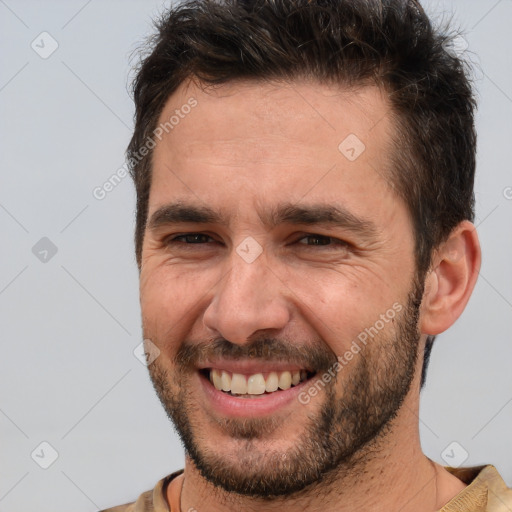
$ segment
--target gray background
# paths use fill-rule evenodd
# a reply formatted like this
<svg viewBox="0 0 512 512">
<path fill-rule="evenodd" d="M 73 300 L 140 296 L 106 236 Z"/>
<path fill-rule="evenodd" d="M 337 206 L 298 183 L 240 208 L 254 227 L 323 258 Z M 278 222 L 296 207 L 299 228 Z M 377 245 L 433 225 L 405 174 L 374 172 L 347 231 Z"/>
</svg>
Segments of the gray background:
<svg viewBox="0 0 512 512">
<path fill-rule="evenodd" d="M 137 274 L 133 251 L 134 192 L 127 177 L 100 202 L 91 193 L 121 167 L 132 124 L 132 104 L 127 91 L 130 54 L 151 30 L 151 19 L 162 7 L 161 2 L 80 0 L 64 2 L 0 1 L 1 67 L 0 71 L 1 145 L 0 228 L 1 232 L 0 301 L 2 356 L 0 360 L 0 512 L 90 511 L 132 500 L 168 473 L 183 466 L 183 450 L 152 389 L 145 367 L 132 353 L 141 340 Z M 478 132 L 477 222 L 483 249 L 483 268 L 471 302 L 456 325 L 436 340 L 427 386 L 423 393 L 419 427 L 425 453 L 440 463 L 465 461 L 465 466 L 493 462 L 512 486 L 512 324 L 512 199 L 511 147 L 512 79 L 512 0 L 449 0 L 424 3 L 431 13 L 453 12 L 455 20 L 467 31 L 468 50 L 475 65 L 475 84 L 479 95 Z M 50 51 L 52 42 L 42 31 L 47 31 L 60 46 L 45 60 L 30 46 L 33 40 L 39 52 Z M 48 442 L 59 456 L 46 470 L 39 466 L 52 462 L 52 448 L 39 443 Z M 58 250 L 54 256 L 47 241 L 38 242 L 46 236 Z"/>
</svg>

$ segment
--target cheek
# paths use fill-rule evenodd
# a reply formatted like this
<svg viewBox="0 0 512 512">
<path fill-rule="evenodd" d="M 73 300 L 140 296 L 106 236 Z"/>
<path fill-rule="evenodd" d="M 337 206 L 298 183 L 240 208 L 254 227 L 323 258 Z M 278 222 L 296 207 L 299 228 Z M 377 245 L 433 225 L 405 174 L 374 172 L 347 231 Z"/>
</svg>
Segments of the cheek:
<svg viewBox="0 0 512 512">
<path fill-rule="evenodd" d="M 140 282 L 140 301 L 144 334 L 164 350 L 169 348 L 187 337 L 197 322 L 202 318 L 202 312 L 205 308 L 208 300 L 208 290 L 211 290 L 218 278 L 217 273 L 203 271 L 199 272 L 187 271 L 171 265 L 162 265 L 151 268 L 147 267 L 141 271 Z"/>
<path fill-rule="evenodd" d="M 141 307 L 151 312 L 169 313 L 173 315 L 178 314 L 189 307 L 191 303 L 197 301 L 196 296 L 201 293 L 203 286 L 203 276 L 171 264 L 156 262 L 155 260 L 155 264 L 146 266 L 141 272 L 140 281 L 140 293 Z"/>
<path fill-rule="evenodd" d="M 393 323 L 390 319 L 395 317 L 398 309 L 402 309 L 403 304 L 396 301 L 397 293 L 379 282 L 376 276 L 370 276 L 364 269 L 346 268 L 342 271 L 328 272 L 323 271 L 303 273 L 299 276 L 288 275 L 287 285 L 292 292 L 301 315 L 306 321 L 336 355 L 341 355 L 351 348 L 353 343 L 369 332 L 375 332 L 375 326 L 378 321 L 377 330 L 383 333 L 392 329 Z M 387 321 L 382 325 L 381 315 L 387 315 Z"/>
<path fill-rule="evenodd" d="M 160 345 L 171 339 L 177 338 L 177 333 L 182 331 L 187 325 L 187 319 L 197 300 L 198 289 L 194 287 L 190 281 L 182 277 L 179 273 L 171 272 L 167 269 L 141 272 L 140 287 L 140 302 L 145 335 Z"/>
</svg>

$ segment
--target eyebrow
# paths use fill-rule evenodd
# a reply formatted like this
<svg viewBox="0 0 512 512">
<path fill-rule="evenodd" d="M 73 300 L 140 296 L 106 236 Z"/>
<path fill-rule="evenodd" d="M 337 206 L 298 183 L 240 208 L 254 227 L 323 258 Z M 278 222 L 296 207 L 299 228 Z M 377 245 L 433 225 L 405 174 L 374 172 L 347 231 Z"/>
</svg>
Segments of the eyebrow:
<svg viewBox="0 0 512 512">
<path fill-rule="evenodd" d="M 260 215 L 262 221 L 269 229 L 284 224 L 305 225 L 312 226 L 321 225 L 342 228 L 369 239 L 375 239 L 379 231 L 375 223 L 369 220 L 356 216 L 341 205 L 325 204 L 298 205 L 291 203 L 283 203 Z M 147 225 L 148 230 L 155 230 L 164 225 L 185 223 L 229 225 L 228 217 L 210 207 L 176 202 L 162 206 L 151 215 Z"/>
</svg>

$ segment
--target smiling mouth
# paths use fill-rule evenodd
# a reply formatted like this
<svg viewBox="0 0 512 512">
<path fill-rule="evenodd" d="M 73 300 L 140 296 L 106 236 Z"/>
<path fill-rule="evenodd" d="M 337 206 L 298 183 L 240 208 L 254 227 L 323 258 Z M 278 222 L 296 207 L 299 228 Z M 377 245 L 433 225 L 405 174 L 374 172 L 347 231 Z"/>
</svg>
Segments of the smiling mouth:
<svg viewBox="0 0 512 512">
<path fill-rule="evenodd" d="M 275 371 L 263 373 L 255 373 L 249 375 L 231 372 L 215 368 L 207 368 L 200 370 L 201 374 L 210 381 L 217 390 L 236 397 L 249 398 L 276 393 L 290 389 L 313 377 L 316 373 L 305 370 L 283 371 Z"/>
</svg>

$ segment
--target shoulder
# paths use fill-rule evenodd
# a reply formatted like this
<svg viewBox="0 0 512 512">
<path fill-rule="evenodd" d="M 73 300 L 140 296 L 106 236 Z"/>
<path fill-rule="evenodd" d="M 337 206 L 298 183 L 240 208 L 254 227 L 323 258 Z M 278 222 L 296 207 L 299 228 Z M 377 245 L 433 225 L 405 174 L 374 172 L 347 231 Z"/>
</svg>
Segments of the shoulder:
<svg viewBox="0 0 512 512">
<path fill-rule="evenodd" d="M 477 478 L 480 479 L 486 483 L 489 491 L 488 496 L 488 506 L 490 511 L 512 510 L 512 488 L 508 487 L 507 485 L 497 470 L 493 465 L 488 465 L 482 469 Z"/>
<path fill-rule="evenodd" d="M 457 510 L 485 510 L 489 512 L 503 512 L 512 510 L 512 489 L 508 487 L 499 473 L 493 465 L 487 465 L 478 467 L 464 468 L 453 468 L 445 467 L 448 471 L 468 485 L 464 490 L 442 509 L 443 512 L 451 512 Z M 481 508 L 474 506 L 478 503 Z"/>
</svg>

